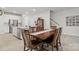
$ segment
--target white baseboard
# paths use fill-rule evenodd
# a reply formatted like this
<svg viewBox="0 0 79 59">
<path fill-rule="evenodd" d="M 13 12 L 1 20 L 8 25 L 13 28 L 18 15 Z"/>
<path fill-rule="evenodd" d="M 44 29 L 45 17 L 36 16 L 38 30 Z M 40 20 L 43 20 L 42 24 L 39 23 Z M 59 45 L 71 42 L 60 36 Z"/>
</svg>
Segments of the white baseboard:
<svg viewBox="0 0 79 59">
<path fill-rule="evenodd" d="M 69 34 L 64 33 L 61 35 L 65 35 L 72 36 L 79 37 L 79 35 Z"/>
</svg>

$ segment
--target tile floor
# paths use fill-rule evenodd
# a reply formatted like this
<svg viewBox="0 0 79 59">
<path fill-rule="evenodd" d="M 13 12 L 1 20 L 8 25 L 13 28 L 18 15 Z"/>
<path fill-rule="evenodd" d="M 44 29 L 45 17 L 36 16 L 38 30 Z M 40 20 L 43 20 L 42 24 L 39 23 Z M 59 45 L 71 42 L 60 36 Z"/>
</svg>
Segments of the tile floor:
<svg viewBox="0 0 79 59">
<path fill-rule="evenodd" d="M 0 51 L 23 51 L 23 41 L 18 39 L 11 34 L 0 34 Z"/>
<path fill-rule="evenodd" d="M 23 51 L 23 40 L 20 40 L 15 37 L 11 34 L 0 34 L 0 51 Z M 71 36 L 65 35 L 64 34 L 61 38 L 62 45 L 59 50 L 62 51 L 79 51 L 79 37 Z"/>
<path fill-rule="evenodd" d="M 65 51 L 79 51 L 79 37 L 77 36 L 78 37 L 75 36 L 63 35 L 61 39 L 63 48 L 62 50 Z"/>
</svg>

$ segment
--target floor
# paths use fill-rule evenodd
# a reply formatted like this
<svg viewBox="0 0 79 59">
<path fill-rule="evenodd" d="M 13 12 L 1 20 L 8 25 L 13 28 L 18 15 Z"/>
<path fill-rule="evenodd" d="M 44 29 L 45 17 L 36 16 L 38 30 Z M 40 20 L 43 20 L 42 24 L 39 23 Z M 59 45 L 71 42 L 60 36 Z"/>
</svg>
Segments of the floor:
<svg viewBox="0 0 79 59">
<path fill-rule="evenodd" d="M 15 37 L 11 34 L 0 34 L 0 51 L 23 51 L 23 40 L 20 40 Z M 59 50 L 62 51 L 79 51 L 79 37 L 71 36 L 67 35 L 63 35 L 61 38 L 62 45 Z"/>
<path fill-rule="evenodd" d="M 18 39 L 11 34 L 0 34 L 0 51 L 23 51 L 23 41 Z"/>
<path fill-rule="evenodd" d="M 63 51 L 79 51 L 79 37 L 77 36 L 64 35 L 63 35 L 61 39 L 62 39 L 61 42 L 62 40 Z"/>
</svg>

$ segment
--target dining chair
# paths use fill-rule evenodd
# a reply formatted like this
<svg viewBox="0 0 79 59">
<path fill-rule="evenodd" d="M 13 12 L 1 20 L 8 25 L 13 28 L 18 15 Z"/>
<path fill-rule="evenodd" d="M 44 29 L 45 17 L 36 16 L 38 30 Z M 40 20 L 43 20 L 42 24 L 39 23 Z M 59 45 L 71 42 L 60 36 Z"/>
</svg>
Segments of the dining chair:
<svg viewBox="0 0 79 59">
<path fill-rule="evenodd" d="M 36 27 L 37 25 L 37 31 L 41 31 L 44 30 L 44 19 L 43 19 L 40 17 L 38 17 Z"/>
<path fill-rule="evenodd" d="M 57 28 L 59 29 L 55 29 L 54 34 L 55 35 L 52 35 L 42 42 L 45 44 L 47 44 L 47 48 L 49 46 L 53 47 L 52 48 L 53 51 L 55 47 L 58 52 L 59 48 L 59 44 L 61 44 L 60 39 L 61 34 L 60 36 L 61 33 L 61 29 L 63 28 Z"/>
<path fill-rule="evenodd" d="M 56 29 L 58 27 L 56 26 L 51 26 L 51 29 Z"/>
<path fill-rule="evenodd" d="M 37 27 L 33 27 L 29 26 L 29 32 L 32 33 L 37 32 Z M 32 36 L 31 37 L 32 40 L 36 40 L 36 38 Z"/>
<path fill-rule="evenodd" d="M 22 34 L 24 42 L 24 51 L 32 50 L 31 51 L 34 49 L 39 50 L 39 44 L 40 42 L 35 40 L 31 40 L 31 38 L 28 30 L 22 30 Z M 26 50 L 26 48 L 27 48 L 27 49 Z"/>
<path fill-rule="evenodd" d="M 51 44 L 52 48 L 56 48 L 57 52 L 59 49 L 59 43 L 61 47 L 61 42 L 60 37 L 61 39 L 61 34 L 62 30 L 61 32 L 62 28 L 58 28 L 57 30 L 56 28 L 56 34 L 55 32 L 54 38 Z"/>
<path fill-rule="evenodd" d="M 32 33 L 37 31 L 37 29 L 38 28 L 34 27 L 29 26 L 29 31 Z"/>
<path fill-rule="evenodd" d="M 48 51 L 50 50 L 45 48 L 49 48 L 49 46 L 51 46 L 53 51 L 53 44 L 52 44 L 55 37 L 56 32 L 56 28 L 55 30 L 49 32 L 51 35 L 47 38 L 44 40 L 42 40 L 42 44 L 44 48 L 43 47 L 44 50 Z M 46 47 L 44 47 L 44 46 L 45 46 Z"/>
<path fill-rule="evenodd" d="M 60 27 L 59 30 L 59 35 L 58 42 L 60 45 L 61 47 L 61 37 L 62 31 L 62 27 Z"/>
</svg>

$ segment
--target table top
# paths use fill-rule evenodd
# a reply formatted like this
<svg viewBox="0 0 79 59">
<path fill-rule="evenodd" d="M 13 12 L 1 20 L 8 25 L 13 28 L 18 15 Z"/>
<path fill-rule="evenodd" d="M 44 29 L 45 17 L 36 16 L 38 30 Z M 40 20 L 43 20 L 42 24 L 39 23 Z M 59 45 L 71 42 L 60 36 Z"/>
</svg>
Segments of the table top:
<svg viewBox="0 0 79 59">
<path fill-rule="evenodd" d="M 50 30 L 38 31 L 40 32 L 29 33 L 32 35 L 36 35 L 40 34 L 51 31 L 54 29 L 48 29 Z"/>
<path fill-rule="evenodd" d="M 55 33 L 55 29 L 51 29 L 47 30 L 37 32 L 31 33 L 30 34 L 30 35 L 39 39 L 45 40 L 47 38 Z"/>
</svg>

